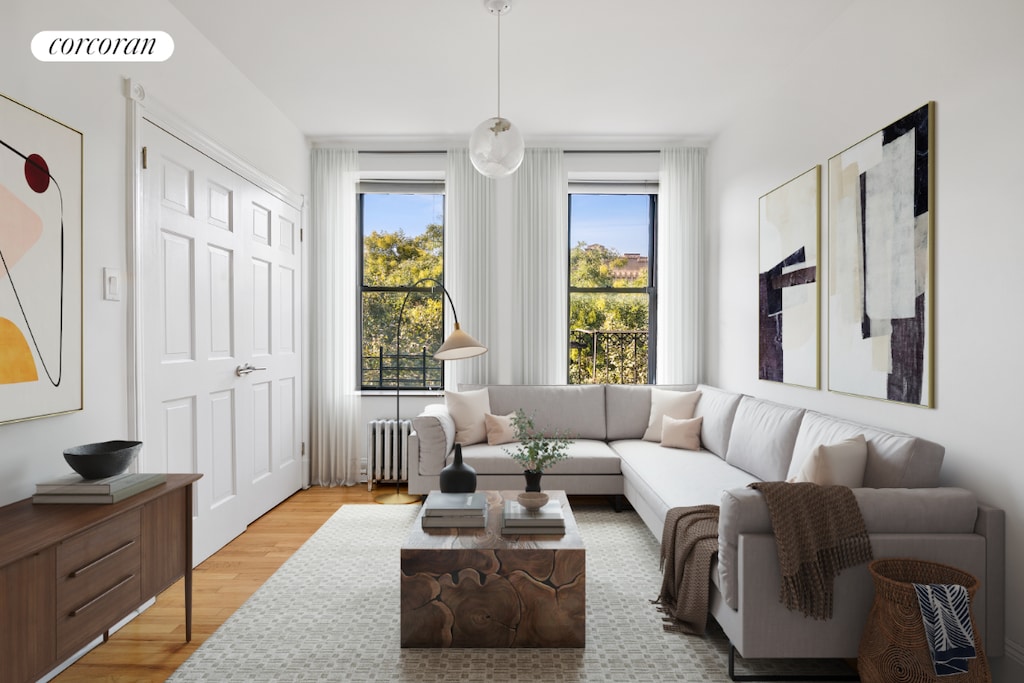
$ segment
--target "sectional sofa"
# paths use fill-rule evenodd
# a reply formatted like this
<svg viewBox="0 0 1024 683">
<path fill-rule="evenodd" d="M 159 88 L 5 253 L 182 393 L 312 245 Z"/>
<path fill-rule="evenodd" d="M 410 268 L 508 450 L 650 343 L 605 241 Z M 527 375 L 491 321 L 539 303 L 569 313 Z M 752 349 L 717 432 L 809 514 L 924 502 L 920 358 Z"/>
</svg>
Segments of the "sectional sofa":
<svg viewBox="0 0 1024 683">
<path fill-rule="evenodd" d="M 438 488 L 439 473 L 450 459 L 457 433 L 465 437 L 468 420 L 507 415 L 520 408 L 533 417 L 539 431 L 573 435 L 568 458 L 544 473 L 543 488 L 578 494 L 624 495 L 658 540 L 669 508 L 710 503 L 720 505 L 719 554 L 712 566 L 710 612 L 743 658 L 855 658 L 875 589 L 865 564 L 846 570 L 836 578 L 833 619 L 821 622 L 787 610 L 779 601 L 780 574 L 774 537 L 763 496 L 746 486 L 753 482 L 791 479 L 802 471 L 816 449 L 862 435 L 867 447 L 862 476 L 852 487 L 868 529 L 874 557 L 914 557 L 957 566 L 981 579 L 972 607 L 988 657 L 1004 654 L 1005 517 L 1003 511 L 979 502 L 971 491 L 939 485 L 944 448 L 927 440 L 703 385 L 663 387 L 615 385 L 555 386 L 462 386 L 442 404 L 429 405 L 414 420 L 409 445 L 409 491 L 421 495 Z M 504 450 L 510 446 L 484 442 L 462 445 L 464 461 L 478 471 L 478 489 L 522 489 L 522 468 Z M 669 391 L 688 393 L 699 434 L 698 451 L 665 447 L 654 419 L 661 419 L 662 408 L 683 398 Z M 694 422 L 663 420 L 674 427 Z M 480 425 L 474 425 L 474 439 L 480 440 Z"/>
</svg>

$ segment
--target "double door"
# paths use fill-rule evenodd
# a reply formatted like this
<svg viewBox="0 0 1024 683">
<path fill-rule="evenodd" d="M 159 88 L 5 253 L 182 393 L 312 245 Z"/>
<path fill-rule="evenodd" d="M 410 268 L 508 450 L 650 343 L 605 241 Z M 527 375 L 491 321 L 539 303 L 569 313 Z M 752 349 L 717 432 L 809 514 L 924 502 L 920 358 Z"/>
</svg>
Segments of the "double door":
<svg viewBox="0 0 1024 683">
<path fill-rule="evenodd" d="M 194 559 L 197 564 L 245 530 L 245 526 L 301 487 L 301 269 L 300 216 L 297 210 L 147 120 L 141 129 L 147 167 L 143 171 L 143 248 L 142 376 L 144 443 L 140 465 L 142 471 L 202 473 L 195 495 Z"/>
</svg>

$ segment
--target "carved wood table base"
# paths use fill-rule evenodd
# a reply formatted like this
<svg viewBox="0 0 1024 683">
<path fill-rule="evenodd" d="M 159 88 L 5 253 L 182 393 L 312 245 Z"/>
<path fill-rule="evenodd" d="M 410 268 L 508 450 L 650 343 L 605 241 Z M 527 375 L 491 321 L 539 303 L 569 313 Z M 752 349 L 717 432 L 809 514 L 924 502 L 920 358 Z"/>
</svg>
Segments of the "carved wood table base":
<svg viewBox="0 0 1024 683">
<path fill-rule="evenodd" d="M 515 497 L 519 492 L 488 492 L 488 521 L 485 529 L 422 529 L 418 517 L 401 552 L 401 647 L 412 648 L 585 647 L 585 550 L 564 491 L 548 491 L 551 498 L 562 502 L 566 525 L 565 535 L 500 535 L 502 499 Z"/>
</svg>

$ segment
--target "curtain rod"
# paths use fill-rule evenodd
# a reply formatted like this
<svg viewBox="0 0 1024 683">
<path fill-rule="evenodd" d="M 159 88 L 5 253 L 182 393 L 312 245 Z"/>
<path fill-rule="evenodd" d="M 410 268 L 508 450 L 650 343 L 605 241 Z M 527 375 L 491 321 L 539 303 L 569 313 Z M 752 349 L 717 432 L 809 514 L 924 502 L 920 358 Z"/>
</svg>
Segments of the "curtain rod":
<svg viewBox="0 0 1024 683">
<path fill-rule="evenodd" d="M 605 150 L 599 149 L 586 149 L 582 150 L 566 149 L 562 149 L 563 153 L 568 154 L 656 154 L 662 151 L 659 149 L 634 149 L 630 150 L 614 149 Z M 421 154 L 425 155 L 442 154 L 446 154 L 448 150 L 376 150 L 369 149 L 365 150 L 357 150 L 358 154 L 400 155 Z"/>
</svg>

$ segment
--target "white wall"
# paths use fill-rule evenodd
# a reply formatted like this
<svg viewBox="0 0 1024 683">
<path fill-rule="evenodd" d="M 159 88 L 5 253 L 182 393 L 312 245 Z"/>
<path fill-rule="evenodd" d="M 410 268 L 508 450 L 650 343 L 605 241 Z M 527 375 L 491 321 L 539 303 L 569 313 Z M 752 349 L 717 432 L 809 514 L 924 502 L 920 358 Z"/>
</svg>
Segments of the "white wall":
<svg viewBox="0 0 1024 683">
<path fill-rule="evenodd" d="M 102 301 L 102 268 L 114 267 L 126 272 L 126 103 L 121 79 L 128 76 L 140 82 L 148 93 L 187 122 L 294 191 L 308 195 L 309 158 L 303 135 L 165 0 L 105 0 L 101 2 L 4 0 L 0 15 L 0 92 L 77 130 L 84 134 L 83 304 L 84 330 L 84 411 L 16 424 L 0 425 L 0 506 L 31 495 L 37 481 L 69 471 L 61 453 L 67 446 L 128 436 L 127 401 L 127 302 Z M 174 55 L 165 63 L 41 63 L 30 54 L 30 41 L 39 30 L 164 30 L 176 41 Z"/>
<path fill-rule="evenodd" d="M 1024 664 L 1024 552 L 1020 542 L 1024 528 L 1024 459 L 1021 455 L 1019 430 L 1024 357 L 1020 350 L 1024 324 L 1019 297 L 1024 290 L 1024 230 L 1019 219 L 1024 141 L 1019 115 L 1024 108 L 1024 44 L 1018 34 L 1024 23 L 1024 4 L 1017 0 L 859 0 L 833 24 L 776 85 L 758 92 L 711 145 L 709 157 L 709 272 L 708 381 L 722 387 L 924 436 L 946 446 L 943 483 L 974 489 L 981 500 L 1007 510 L 1007 660 L 1000 665 Z M 935 300 L 936 408 L 923 409 L 827 392 L 827 308 L 824 288 L 821 307 L 822 391 L 815 391 L 758 381 L 758 197 L 817 164 L 822 164 L 822 254 L 827 254 L 827 159 L 930 100 L 936 102 Z M 1024 680 L 1024 667 L 1012 675 L 1006 670 L 999 680 Z M 820 282 L 827 276 L 827 263 L 821 263 Z"/>
</svg>

